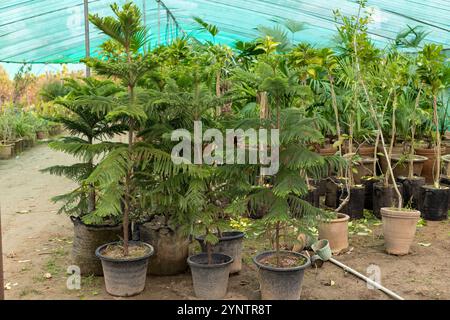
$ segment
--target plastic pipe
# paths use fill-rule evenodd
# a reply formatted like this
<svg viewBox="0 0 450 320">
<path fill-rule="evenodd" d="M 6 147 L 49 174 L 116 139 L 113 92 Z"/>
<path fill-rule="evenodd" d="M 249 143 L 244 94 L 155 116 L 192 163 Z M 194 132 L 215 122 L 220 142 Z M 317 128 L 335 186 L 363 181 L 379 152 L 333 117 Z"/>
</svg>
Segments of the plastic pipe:
<svg viewBox="0 0 450 320">
<path fill-rule="evenodd" d="M 369 284 L 390 296 L 391 297 L 397 300 L 405 300 L 405 299 L 388 289 L 384 287 L 380 284 L 367 277 L 347 266 L 333 258 L 330 258 L 329 261 L 349 272 L 358 277 L 364 280 Z"/>
</svg>

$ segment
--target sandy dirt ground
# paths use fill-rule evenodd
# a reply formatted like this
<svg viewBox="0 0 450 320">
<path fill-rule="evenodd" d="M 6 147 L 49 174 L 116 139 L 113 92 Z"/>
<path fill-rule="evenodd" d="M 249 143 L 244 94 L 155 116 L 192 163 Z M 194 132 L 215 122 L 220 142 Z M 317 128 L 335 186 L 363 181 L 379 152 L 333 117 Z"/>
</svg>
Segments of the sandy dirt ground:
<svg viewBox="0 0 450 320">
<path fill-rule="evenodd" d="M 82 277 L 80 290 L 69 290 L 66 285 L 73 232 L 71 223 L 68 217 L 56 214 L 58 206 L 50 201 L 51 197 L 70 190 L 74 185 L 67 179 L 40 173 L 39 170 L 55 164 L 69 164 L 74 161 L 70 156 L 54 152 L 43 143 L 21 154 L 19 158 L 7 161 L 0 161 L 0 200 L 3 229 L 6 296 L 7 299 L 117 299 L 106 294 L 102 277 Z M 383 241 L 380 225 L 370 226 L 373 232 L 366 236 L 350 236 L 351 252 L 335 257 L 340 261 L 364 274 L 372 263 L 380 268 L 382 284 L 407 299 L 450 299 L 450 221 L 444 222 L 428 222 L 426 226 L 419 228 L 410 255 L 401 257 L 387 255 L 383 249 Z M 320 269 L 311 268 L 306 271 L 301 299 L 390 299 L 380 291 L 368 289 L 366 283 L 327 261 Z M 183 274 L 171 277 L 148 277 L 146 289 L 142 294 L 132 299 L 195 299 L 191 277 L 188 271 Z M 239 275 L 231 276 L 227 299 L 259 299 L 259 287 L 255 268 L 251 261 L 251 257 L 262 248 L 259 241 L 245 241 L 244 269 Z"/>
</svg>

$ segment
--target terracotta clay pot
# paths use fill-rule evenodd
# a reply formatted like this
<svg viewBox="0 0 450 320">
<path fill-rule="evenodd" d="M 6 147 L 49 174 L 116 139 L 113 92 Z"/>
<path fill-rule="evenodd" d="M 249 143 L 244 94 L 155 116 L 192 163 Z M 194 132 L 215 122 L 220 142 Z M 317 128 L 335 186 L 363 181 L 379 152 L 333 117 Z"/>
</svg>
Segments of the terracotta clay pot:
<svg viewBox="0 0 450 320">
<path fill-rule="evenodd" d="M 354 182 L 357 184 L 361 184 L 361 178 L 365 176 L 372 176 L 373 172 L 374 162 L 378 161 L 372 157 L 373 158 L 364 158 L 360 160 L 358 165 L 354 166 L 354 168 L 358 171 L 353 173 Z"/>
<path fill-rule="evenodd" d="M 416 232 L 416 225 L 420 218 L 420 212 L 416 210 L 412 210 L 392 208 L 382 208 L 381 212 L 383 224 L 383 232 L 386 250 L 389 254 L 400 255 L 404 255 L 408 254 Z"/>
<path fill-rule="evenodd" d="M 319 154 L 322 156 L 330 156 L 335 154 L 338 150 L 335 148 L 331 146 L 327 146 L 329 147 L 320 148 L 319 150 Z"/>
<path fill-rule="evenodd" d="M 409 168 L 410 156 L 405 157 L 405 156 L 398 154 L 393 154 L 391 157 L 391 161 L 393 168 L 395 178 L 402 176 L 408 176 Z M 429 159 L 426 157 L 418 155 L 414 155 L 413 164 L 413 174 L 417 176 L 421 176 L 423 169 L 424 163 Z M 403 160 L 400 162 L 401 158 Z"/>
<path fill-rule="evenodd" d="M 450 177 L 450 155 L 446 155 L 442 157 L 444 163 L 443 168 L 443 172 L 445 175 Z M 449 149 L 450 151 L 450 148 L 446 148 Z"/>
<path fill-rule="evenodd" d="M 424 156 L 428 158 L 429 159 L 425 161 L 423 165 L 422 173 L 421 175 L 425 178 L 427 183 L 432 183 L 434 179 L 433 178 L 433 174 L 434 168 L 436 165 L 436 157 L 434 148 L 430 148 L 432 149 L 416 149 L 415 152 L 418 155 Z M 446 149 L 447 148 L 443 147 L 441 149 L 441 154 L 445 154 Z"/>
<path fill-rule="evenodd" d="M 363 145 L 358 148 L 358 152 L 357 153 L 363 157 L 373 157 L 375 152 L 375 148 L 376 147 L 367 145 Z"/>
<path fill-rule="evenodd" d="M 349 247 L 348 238 L 348 222 L 350 218 L 348 215 L 341 213 L 337 213 L 337 218 L 335 219 L 320 222 L 318 227 L 319 231 L 319 239 L 326 239 L 329 241 L 330 247 L 333 253 L 338 253 L 345 249 Z"/>
<path fill-rule="evenodd" d="M 12 144 L 0 144 L 0 159 L 3 160 L 11 159 L 14 155 L 14 145 Z"/>
</svg>

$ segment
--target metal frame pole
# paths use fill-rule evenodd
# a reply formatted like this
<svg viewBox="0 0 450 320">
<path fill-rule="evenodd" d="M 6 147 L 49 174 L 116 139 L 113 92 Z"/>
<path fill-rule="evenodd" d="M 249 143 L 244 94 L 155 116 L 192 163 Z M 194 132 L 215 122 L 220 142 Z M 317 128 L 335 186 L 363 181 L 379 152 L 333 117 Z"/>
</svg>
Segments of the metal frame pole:
<svg viewBox="0 0 450 320">
<path fill-rule="evenodd" d="M 143 19 L 144 27 L 147 28 L 146 13 L 146 0 L 142 0 L 143 12 Z M 146 46 L 144 46 L 143 51 L 144 49 L 144 55 L 146 52 Z"/>
<path fill-rule="evenodd" d="M 158 18 L 158 45 L 160 45 L 161 39 L 160 40 L 161 35 L 160 37 L 161 26 L 160 13 L 160 9 L 161 5 L 159 0 L 156 0 L 158 4 L 158 10 L 157 8 Z"/>
<path fill-rule="evenodd" d="M 85 34 L 85 57 L 88 58 L 90 57 L 90 46 L 89 27 L 89 17 L 88 0 L 84 0 L 84 14 Z M 90 77 L 91 74 L 90 69 L 87 65 L 86 67 L 86 77 Z"/>
<path fill-rule="evenodd" d="M 3 257 L 2 238 L 2 234 L 1 217 L 1 207 L 0 210 L 0 300 L 4 300 L 4 278 Z"/>
</svg>

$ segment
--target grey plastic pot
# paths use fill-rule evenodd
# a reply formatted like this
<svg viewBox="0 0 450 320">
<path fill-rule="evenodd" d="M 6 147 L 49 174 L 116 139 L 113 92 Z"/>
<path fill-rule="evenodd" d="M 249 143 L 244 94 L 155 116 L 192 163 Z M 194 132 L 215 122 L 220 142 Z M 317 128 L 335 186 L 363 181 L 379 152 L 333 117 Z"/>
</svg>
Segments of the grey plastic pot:
<svg viewBox="0 0 450 320">
<path fill-rule="evenodd" d="M 193 282 L 194 291 L 196 296 L 201 299 L 212 300 L 216 300 L 224 298 L 227 292 L 230 269 L 230 267 L 233 262 L 233 258 L 225 254 L 215 253 L 212 254 L 212 263 L 208 265 L 208 255 L 205 253 L 201 253 L 196 255 L 190 256 L 187 260 L 189 266 L 190 266 Z"/>
<path fill-rule="evenodd" d="M 242 253 L 243 239 L 245 235 L 243 232 L 237 231 L 231 231 L 227 232 L 222 232 L 222 237 L 220 238 L 218 243 L 212 246 L 212 253 L 219 253 L 227 255 L 233 258 L 233 262 L 230 267 L 230 274 L 232 274 L 240 272 L 242 268 Z M 208 250 L 204 241 L 204 236 L 200 236 L 195 238 L 200 244 L 204 253 Z"/>
<path fill-rule="evenodd" d="M 113 296 L 128 297 L 136 295 L 140 293 L 145 289 L 146 277 L 149 258 L 154 254 L 154 248 L 150 245 L 144 242 L 129 241 L 129 246 L 138 245 L 148 246 L 149 252 L 145 255 L 141 257 L 136 257 L 125 259 L 116 259 L 108 257 L 102 255 L 102 252 L 107 246 L 119 244 L 115 242 L 103 245 L 97 248 L 95 252 L 96 256 L 101 260 L 105 282 L 106 291 Z"/>
<path fill-rule="evenodd" d="M 289 268 L 273 267 L 262 264 L 260 261 L 265 258 L 276 254 L 276 251 L 268 251 L 259 254 L 252 259 L 258 268 L 258 272 L 260 285 L 261 295 L 261 300 L 299 300 L 301 295 L 302 286 L 304 274 L 304 270 L 312 264 L 309 257 L 299 253 L 288 251 L 281 251 L 280 254 L 293 256 L 306 259 L 306 263 L 300 266 L 293 267 Z"/>
</svg>

